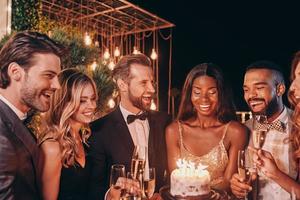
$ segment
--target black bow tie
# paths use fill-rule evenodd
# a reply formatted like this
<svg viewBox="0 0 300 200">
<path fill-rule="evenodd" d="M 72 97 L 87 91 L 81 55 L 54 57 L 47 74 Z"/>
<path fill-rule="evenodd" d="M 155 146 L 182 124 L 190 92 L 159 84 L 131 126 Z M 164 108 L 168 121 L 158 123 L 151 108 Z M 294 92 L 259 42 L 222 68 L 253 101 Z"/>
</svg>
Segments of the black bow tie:
<svg viewBox="0 0 300 200">
<path fill-rule="evenodd" d="M 127 124 L 129 124 L 133 122 L 137 119 L 143 120 L 147 120 L 146 119 L 148 115 L 148 113 L 146 112 L 144 112 L 138 115 L 128 115 L 127 118 Z"/>
</svg>

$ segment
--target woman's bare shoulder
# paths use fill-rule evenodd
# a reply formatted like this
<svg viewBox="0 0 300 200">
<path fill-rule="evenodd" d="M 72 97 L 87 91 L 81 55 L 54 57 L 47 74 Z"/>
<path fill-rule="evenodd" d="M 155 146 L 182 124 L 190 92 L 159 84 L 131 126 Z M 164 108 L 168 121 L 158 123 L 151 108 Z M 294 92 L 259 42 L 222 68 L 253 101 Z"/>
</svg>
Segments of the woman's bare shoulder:
<svg viewBox="0 0 300 200">
<path fill-rule="evenodd" d="M 241 123 L 237 121 L 231 121 L 228 127 L 227 134 L 232 137 L 237 138 L 241 137 L 245 137 L 247 136 L 248 128 L 246 126 Z"/>
</svg>

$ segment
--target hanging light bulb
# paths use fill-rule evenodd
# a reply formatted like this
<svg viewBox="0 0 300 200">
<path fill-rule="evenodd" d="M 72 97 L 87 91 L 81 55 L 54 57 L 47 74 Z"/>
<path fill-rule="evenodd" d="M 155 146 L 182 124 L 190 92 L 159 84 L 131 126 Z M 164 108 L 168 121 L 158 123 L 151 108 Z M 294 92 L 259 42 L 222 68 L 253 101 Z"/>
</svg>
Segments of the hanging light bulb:
<svg viewBox="0 0 300 200">
<path fill-rule="evenodd" d="M 151 56 L 150 56 L 152 60 L 156 60 L 158 56 L 154 48 L 152 50 Z"/>
<path fill-rule="evenodd" d="M 110 57 L 109 49 L 107 48 L 106 48 L 104 53 L 103 56 L 104 59 L 109 59 Z"/>
<path fill-rule="evenodd" d="M 115 64 L 113 60 L 111 60 L 108 65 L 108 67 L 112 72 L 113 68 L 114 70 Z"/>
<path fill-rule="evenodd" d="M 107 102 L 108 107 L 112 109 L 113 108 L 114 108 L 116 103 L 115 102 L 113 98 L 111 98 L 110 100 L 109 98 L 108 104 Z"/>
<path fill-rule="evenodd" d="M 90 46 L 92 44 L 92 40 L 88 32 L 85 32 L 84 41 L 87 46 Z"/>
<path fill-rule="evenodd" d="M 52 31 L 50 29 L 47 34 L 51 39 L 52 36 Z"/>
<path fill-rule="evenodd" d="M 96 71 L 95 70 L 97 66 L 97 63 L 95 59 L 91 65 L 90 64 L 90 68 L 92 71 Z"/>
<path fill-rule="evenodd" d="M 135 45 L 133 48 L 133 54 L 136 54 L 134 55 L 139 54 L 140 54 L 140 52 L 136 47 Z"/>
<path fill-rule="evenodd" d="M 157 108 L 157 107 L 153 99 L 151 101 L 150 109 L 152 110 L 156 110 Z"/>
<path fill-rule="evenodd" d="M 119 57 L 120 55 L 120 51 L 118 46 L 117 45 L 114 51 L 114 55 L 115 57 Z"/>
<path fill-rule="evenodd" d="M 98 47 L 99 47 L 99 41 L 95 41 L 95 46 Z"/>
</svg>

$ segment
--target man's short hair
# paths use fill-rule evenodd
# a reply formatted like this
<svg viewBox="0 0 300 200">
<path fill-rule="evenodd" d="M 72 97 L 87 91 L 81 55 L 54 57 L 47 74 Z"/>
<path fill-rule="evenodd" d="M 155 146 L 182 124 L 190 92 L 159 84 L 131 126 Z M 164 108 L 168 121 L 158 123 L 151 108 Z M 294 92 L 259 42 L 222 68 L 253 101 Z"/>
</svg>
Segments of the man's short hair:
<svg viewBox="0 0 300 200">
<path fill-rule="evenodd" d="M 116 65 L 113 71 L 113 76 L 115 80 L 120 79 L 127 81 L 130 79 L 130 68 L 132 64 L 139 64 L 144 66 L 151 67 L 151 62 L 150 58 L 143 54 L 131 54 L 129 55 L 123 56 Z"/>
<path fill-rule="evenodd" d="M 2 48 L 0 52 L 0 87 L 4 89 L 8 87 L 10 83 L 10 78 L 8 75 L 8 67 L 11 63 L 15 62 L 16 63 L 26 70 L 28 70 L 34 63 L 34 54 L 39 53 L 52 53 L 60 57 L 63 55 L 64 50 L 65 50 L 63 46 L 50 39 L 47 35 L 37 32 L 27 31 L 19 32 L 12 36 L 6 43 Z"/>
<path fill-rule="evenodd" d="M 256 61 L 252 63 L 246 68 L 246 72 L 251 70 L 254 69 L 266 69 L 271 71 L 273 75 L 274 80 L 276 85 L 280 83 L 285 84 L 285 82 L 281 67 L 275 63 L 271 61 L 265 60 L 259 60 L 261 61 Z"/>
</svg>

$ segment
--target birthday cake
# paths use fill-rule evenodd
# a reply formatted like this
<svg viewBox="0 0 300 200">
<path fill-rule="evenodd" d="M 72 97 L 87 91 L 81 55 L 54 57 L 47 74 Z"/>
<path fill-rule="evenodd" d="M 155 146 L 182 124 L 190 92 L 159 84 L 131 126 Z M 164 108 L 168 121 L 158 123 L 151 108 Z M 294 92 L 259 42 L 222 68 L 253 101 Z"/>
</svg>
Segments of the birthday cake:
<svg viewBox="0 0 300 200">
<path fill-rule="evenodd" d="M 205 168 L 207 167 L 201 165 L 195 166 L 195 164 L 181 159 L 180 158 L 177 162 L 178 168 L 172 171 L 171 176 L 171 180 L 170 191 L 171 195 L 175 196 L 176 197 L 191 197 L 204 196 L 209 194 L 211 190 L 210 187 L 210 177 L 209 173 Z"/>
</svg>

